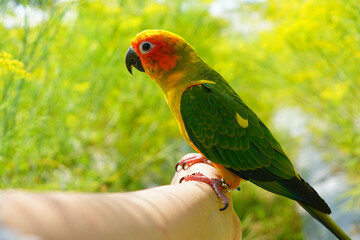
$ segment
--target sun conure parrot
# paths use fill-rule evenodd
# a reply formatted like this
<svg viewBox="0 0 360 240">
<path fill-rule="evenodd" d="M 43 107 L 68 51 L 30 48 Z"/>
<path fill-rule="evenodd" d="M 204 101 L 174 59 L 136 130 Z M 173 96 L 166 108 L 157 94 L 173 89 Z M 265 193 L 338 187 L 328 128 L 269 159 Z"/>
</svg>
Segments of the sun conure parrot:
<svg viewBox="0 0 360 240">
<path fill-rule="evenodd" d="M 182 135 L 190 145 L 212 163 L 219 171 L 225 182 L 231 190 L 238 187 L 241 179 L 248 180 L 256 185 L 273 193 L 281 195 L 296 201 L 316 219 L 340 239 L 350 239 L 328 215 L 331 211 L 327 204 L 309 184 L 302 179 L 295 169 L 282 148 L 265 125 L 258 117 L 243 101 L 223 77 L 201 59 L 191 45 L 178 35 L 164 30 L 147 30 L 140 33 L 133 39 L 126 55 L 126 67 L 132 74 L 132 66 L 145 73 L 159 85 L 164 92 L 167 102 L 177 121 Z M 210 183 L 220 198 L 227 204 L 223 196 L 214 185 L 203 176 L 199 176 L 192 179 Z"/>
</svg>

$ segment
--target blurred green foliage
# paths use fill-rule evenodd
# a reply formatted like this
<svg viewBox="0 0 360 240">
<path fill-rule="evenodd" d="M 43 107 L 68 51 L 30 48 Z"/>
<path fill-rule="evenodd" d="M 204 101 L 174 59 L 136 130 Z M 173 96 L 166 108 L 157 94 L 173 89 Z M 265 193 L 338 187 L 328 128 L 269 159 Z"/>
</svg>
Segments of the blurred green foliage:
<svg viewBox="0 0 360 240">
<path fill-rule="evenodd" d="M 358 0 L 298 0 L 238 1 L 232 11 L 246 19 L 259 18 L 268 27 L 248 32 L 234 31 L 234 24 L 224 17 L 212 15 L 210 11 L 212 1 L 152 1 L 148 0 L 90 1 L 24 1 L 0 1 L 0 144 L 0 187 L 46 190 L 109 191 L 130 191 L 169 183 L 174 173 L 174 165 L 184 154 L 193 151 L 180 136 L 177 125 L 166 104 L 159 88 L 144 74 L 136 72 L 134 77 L 127 72 L 123 61 L 131 40 L 138 32 L 149 28 L 170 30 L 182 36 L 190 42 L 204 60 L 226 78 L 254 111 L 271 127 L 271 118 L 277 109 L 290 106 L 300 107 L 311 119 L 309 127 L 314 134 L 314 143 L 325 150 L 327 159 L 346 169 L 352 182 L 359 183 L 360 157 L 360 91 L 358 87 L 360 79 L 360 7 Z M 301 239 L 301 224 L 296 215 L 292 202 L 244 183 L 241 192 L 234 193 L 234 206 L 242 221 L 245 239 Z M 34 25 L 30 14 L 24 14 L 22 23 L 9 27 L 3 20 L 15 15 L 14 10 L 18 6 L 38 11 L 43 20 Z M 298 148 L 296 139 L 292 140 L 278 132 L 273 132 L 293 159 Z M 359 198 L 354 198 L 354 203 L 359 205 Z M 354 194 L 360 191 L 358 187 L 353 190 Z"/>
</svg>

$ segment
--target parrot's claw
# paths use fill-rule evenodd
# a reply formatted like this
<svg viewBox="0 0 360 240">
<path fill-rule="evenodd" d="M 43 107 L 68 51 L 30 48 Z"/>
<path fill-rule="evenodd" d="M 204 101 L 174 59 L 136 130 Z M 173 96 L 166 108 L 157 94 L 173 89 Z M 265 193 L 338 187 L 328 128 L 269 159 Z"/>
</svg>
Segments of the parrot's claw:
<svg viewBox="0 0 360 240">
<path fill-rule="evenodd" d="M 178 172 L 182 169 L 183 170 L 185 170 L 191 166 L 197 163 L 204 163 L 213 166 L 213 165 L 210 160 L 209 160 L 200 154 L 195 153 L 191 153 L 184 156 L 175 166 L 176 173 L 177 172 Z M 182 166 L 180 170 L 178 170 L 178 166 Z"/>
<path fill-rule="evenodd" d="M 220 208 L 220 212 L 226 210 L 229 204 L 229 200 L 222 191 L 223 189 L 227 189 L 228 191 L 228 186 L 225 182 L 224 179 L 213 178 L 209 178 L 198 172 L 199 173 L 193 173 L 192 175 L 188 175 L 180 179 L 179 183 L 181 183 L 184 181 L 197 181 L 206 183 L 211 186 L 214 191 L 218 197 L 222 202 L 224 206 L 225 207 Z"/>
</svg>

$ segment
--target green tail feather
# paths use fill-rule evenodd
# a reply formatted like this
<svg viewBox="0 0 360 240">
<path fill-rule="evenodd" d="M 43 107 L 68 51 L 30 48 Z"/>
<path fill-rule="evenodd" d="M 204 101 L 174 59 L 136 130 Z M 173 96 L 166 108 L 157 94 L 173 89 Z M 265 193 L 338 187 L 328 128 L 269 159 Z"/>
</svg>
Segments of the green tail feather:
<svg viewBox="0 0 360 240">
<path fill-rule="evenodd" d="M 303 203 L 299 202 L 298 202 L 308 213 L 322 224 L 335 235 L 338 239 L 343 240 L 351 240 L 351 239 L 336 223 L 332 220 L 328 214 L 321 212 Z"/>
<path fill-rule="evenodd" d="M 279 180 L 271 182 L 263 182 L 251 180 L 250 181 L 259 186 L 271 192 L 287 197 L 296 201 L 313 217 L 321 223 L 328 229 L 338 238 L 341 240 L 345 240 L 352 239 L 328 216 L 331 212 L 330 209 L 326 203 L 317 193 L 313 188 L 298 175 L 298 176 L 291 179 L 283 180 Z"/>
</svg>

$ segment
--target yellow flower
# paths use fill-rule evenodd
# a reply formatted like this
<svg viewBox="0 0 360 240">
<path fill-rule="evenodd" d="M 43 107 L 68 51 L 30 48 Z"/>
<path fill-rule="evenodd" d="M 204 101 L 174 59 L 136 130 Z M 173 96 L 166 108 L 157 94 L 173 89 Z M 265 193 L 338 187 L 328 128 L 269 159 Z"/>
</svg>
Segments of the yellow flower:
<svg viewBox="0 0 360 240">
<path fill-rule="evenodd" d="M 168 7 L 166 5 L 162 4 L 152 4 L 147 6 L 143 9 L 145 15 L 150 16 L 155 14 L 164 13 L 167 11 L 168 11 Z"/>
<path fill-rule="evenodd" d="M 326 88 L 321 92 L 320 97 L 327 100 L 332 100 L 337 102 L 343 99 L 343 98 L 347 91 L 349 87 L 349 82 L 338 82 L 340 83 L 335 83 L 335 84 L 331 86 Z"/>
<path fill-rule="evenodd" d="M 74 90 L 78 92 L 83 93 L 89 88 L 90 84 L 88 81 L 87 81 L 84 82 L 75 84 L 74 86 Z"/>
<path fill-rule="evenodd" d="M 26 79 L 30 78 L 30 73 L 27 72 L 24 68 L 24 64 L 20 61 L 13 59 L 12 55 L 8 53 L 4 52 L 0 52 L 0 78 L 22 78 Z"/>
</svg>

